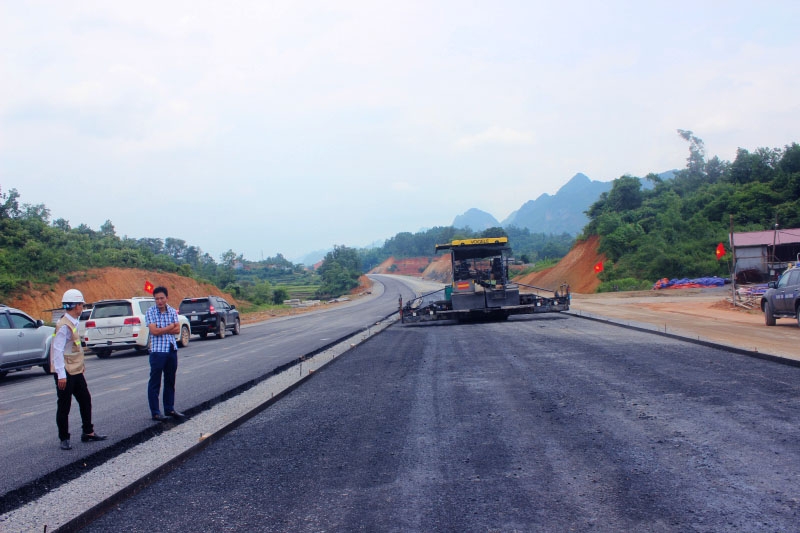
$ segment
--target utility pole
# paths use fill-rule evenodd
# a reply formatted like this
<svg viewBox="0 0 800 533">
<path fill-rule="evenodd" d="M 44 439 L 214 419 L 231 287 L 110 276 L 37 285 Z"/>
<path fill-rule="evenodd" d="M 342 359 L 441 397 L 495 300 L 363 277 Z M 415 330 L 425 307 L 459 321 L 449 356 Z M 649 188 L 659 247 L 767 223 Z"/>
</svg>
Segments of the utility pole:
<svg viewBox="0 0 800 533">
<path fill-rule="evenodd" d="M 736 305 L 736 293 L 735 289 L 736 281 L 736 259 L 733 229 L 733 215 L 730 215 L 729 233 L 729 237 L 731 246 L 732 256 L 732 267 L 731 271 L 732 301 L 734 308 Z"/>
<path fill-rule="evenodd" d="M 776 262 L 776 238 L 779 225 L 778 224 L 778 214 L 776 213 L 774 228 L 773 233 L 773 237 L 772 260 L 773 266 Z"/>
</svg>

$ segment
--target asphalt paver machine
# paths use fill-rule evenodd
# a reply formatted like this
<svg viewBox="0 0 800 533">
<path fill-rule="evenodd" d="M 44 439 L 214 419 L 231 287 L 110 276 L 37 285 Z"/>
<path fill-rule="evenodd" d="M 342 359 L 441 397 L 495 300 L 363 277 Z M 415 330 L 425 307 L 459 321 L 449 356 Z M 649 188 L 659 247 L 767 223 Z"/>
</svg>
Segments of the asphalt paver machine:
<svg viewBox="0 0 800 533">
<path fill-rule="evenodd" d="M 511 282 L 508 275 L 508 265 L 511 260 L 511 250 L 507 237 L 454 240 L 447 244 L 435 245 L 436 252 L 447 250 L 451 254 L 452 281 L 442 289 L 415 298 L 405 303 L 400 300 L 401 322 L 406 323 L 440 320 L 476 321 L 491 320 L 505 320 L 509 315 L 564 311 L 569 309 L 570 295 L 568 286 L 564 283 L 557 291 Z M 537 292 L 520 293 L 520 285 Z M 542 296 L 540 292 L 551 292 L 553 296 Z"/>
</svg>

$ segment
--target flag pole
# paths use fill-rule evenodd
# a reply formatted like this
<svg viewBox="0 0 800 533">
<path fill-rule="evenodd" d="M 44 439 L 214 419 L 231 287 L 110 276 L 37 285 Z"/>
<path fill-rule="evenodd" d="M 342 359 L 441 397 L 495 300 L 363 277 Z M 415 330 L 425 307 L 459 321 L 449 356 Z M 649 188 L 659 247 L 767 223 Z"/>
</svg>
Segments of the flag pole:
<svg viewBox="0 0 800 533">
<path fill-rule="evenodd" d="M 736 293 L 735 289 L 736 281 L 736 260 L 735 247 L 733 233 L 733 215 L 730 215 L 730 221 L 729 238 L 731 246 L 732 254 L 732 265 L 731 274 L 732 280 L 731 284 L 732 288 L 732 302 L 734 307 L 736 307 Z"/>
</svg>

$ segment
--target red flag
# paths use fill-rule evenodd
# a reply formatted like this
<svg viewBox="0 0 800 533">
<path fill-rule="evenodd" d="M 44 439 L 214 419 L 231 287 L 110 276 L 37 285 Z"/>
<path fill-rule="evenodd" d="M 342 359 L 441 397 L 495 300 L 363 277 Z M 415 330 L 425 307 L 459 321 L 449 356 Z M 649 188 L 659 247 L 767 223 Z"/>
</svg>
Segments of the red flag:
<svg viewBox="0 0 800 533">
<path fill-rule="evenodd" d="M 599 273 L 603 271 L 604 269 L 602 260 L 594 265 L 594 271 L 595 273 Z"/>
<path fill-rule="evenodd" d="M 148 281 L 145 281 L 144 288 L 145 292 L 152 294 L 154 289 L 154 287 L 152 283 Z"/>
<path fill-rule="evenodd" d="M 721 242 L 717 245 L 715 253 L 717 260 L 721 259 L 726 253 L 725 247 L 724 246 Z"/>
</svg>

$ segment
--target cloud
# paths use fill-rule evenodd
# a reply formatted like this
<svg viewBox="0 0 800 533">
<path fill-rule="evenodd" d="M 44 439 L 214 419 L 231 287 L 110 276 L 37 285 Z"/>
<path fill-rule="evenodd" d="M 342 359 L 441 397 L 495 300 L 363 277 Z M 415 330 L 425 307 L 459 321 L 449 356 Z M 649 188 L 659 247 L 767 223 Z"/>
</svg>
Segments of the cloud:
<svg viewBox="0 0 800 533">
<path fill-rule="evenodd" d="M 462 137 L 455 142 L 456 149 L 467 149 L 482 145 L 500 145 L 504 144 L 511 145 L 531 145 L 535 143 L 535 137 L 533 133 L 507 128 L 502 128 L 493 126 L 478 134 Z"/>
<path fill-rule="evenodd" d="M 399 192 L 414 192 L 417 188 L 405 181 L 396 181 L 391 183 L 391 190 Z"/>
</svg>

